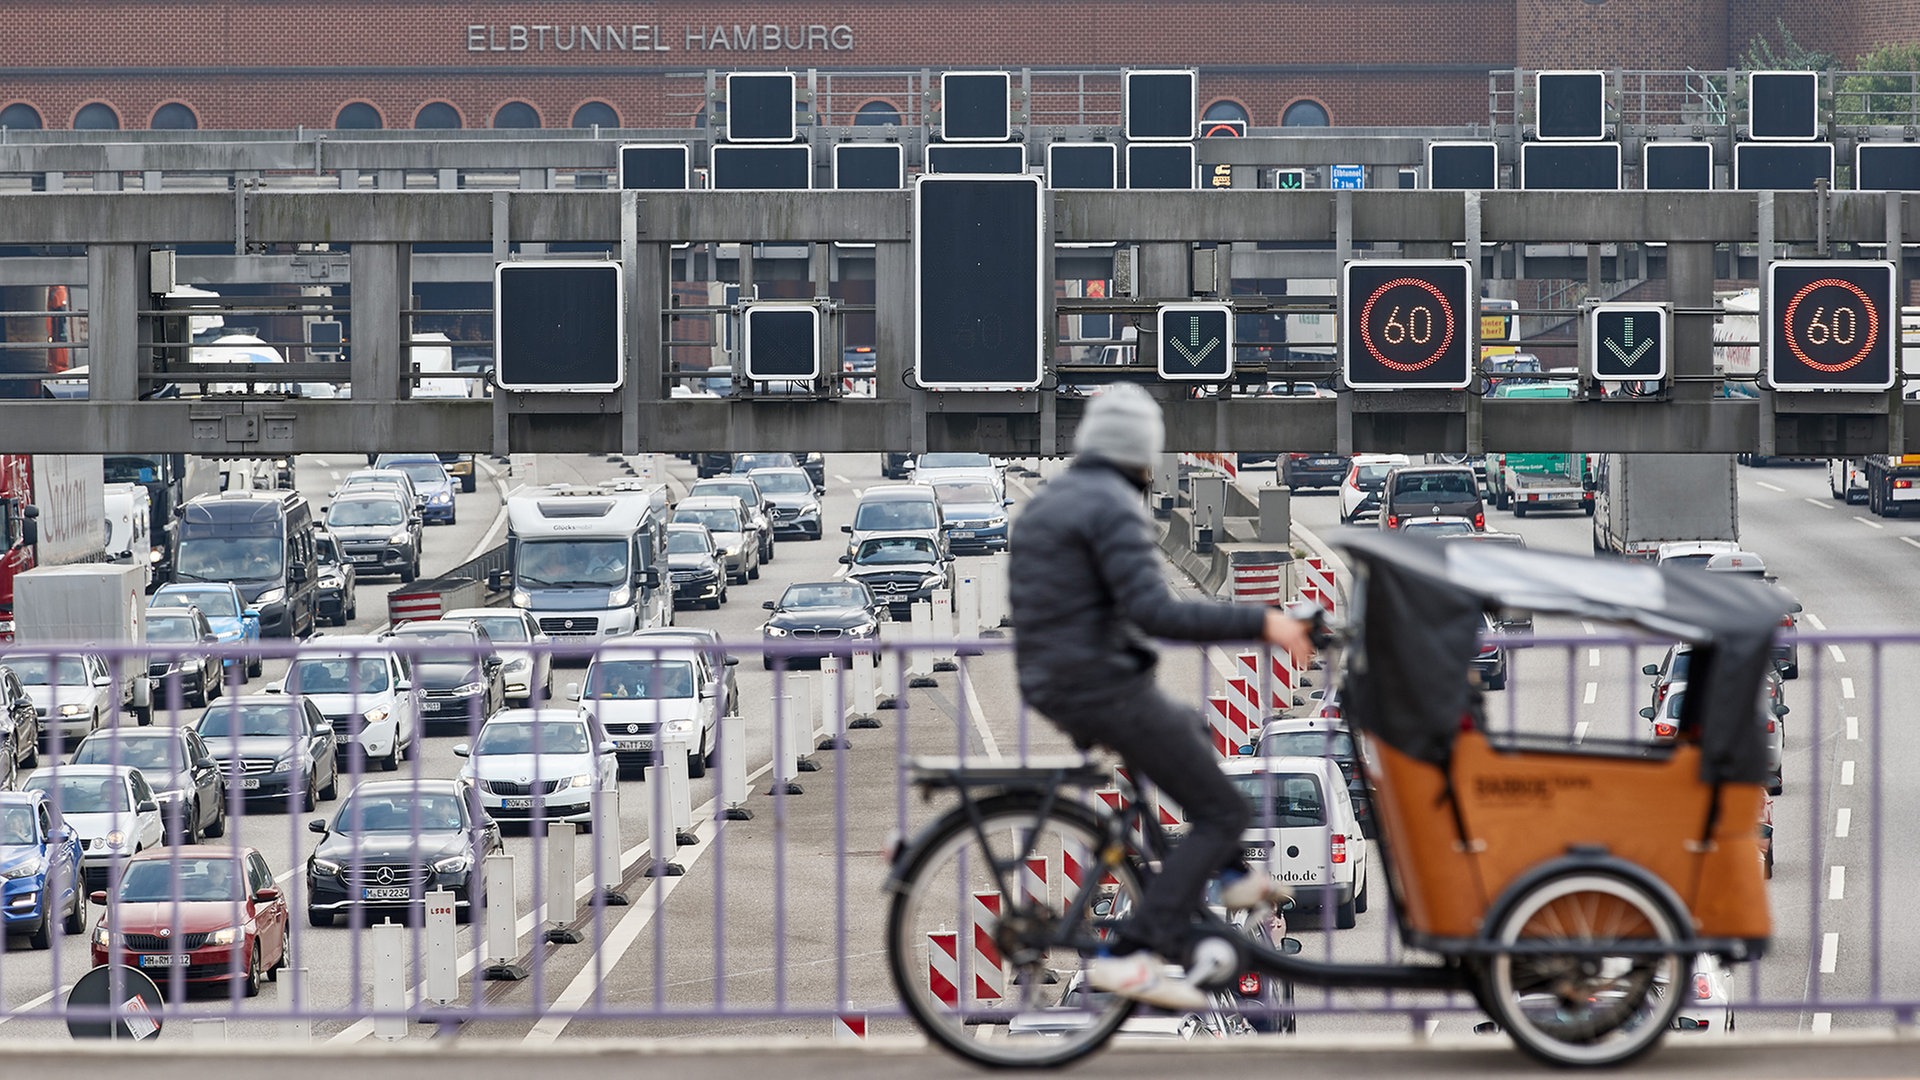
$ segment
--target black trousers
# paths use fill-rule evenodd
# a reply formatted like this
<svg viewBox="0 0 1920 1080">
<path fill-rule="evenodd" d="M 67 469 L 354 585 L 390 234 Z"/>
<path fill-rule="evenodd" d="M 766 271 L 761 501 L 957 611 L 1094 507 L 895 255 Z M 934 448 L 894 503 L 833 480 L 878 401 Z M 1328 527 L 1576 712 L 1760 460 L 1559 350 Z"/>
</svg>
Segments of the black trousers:
<svg viewBox="0 0 1920 1080">
<path fill-rule="evenodd" d="M 1160 873 L 1150 882 L 1127 935 L 1133 942 L 1174 961 L 1183 958 L 1193 917 L 1210 879 L 1222 869 L 1241 865 L 1242 837 L 1251 820 L 1251 807 L 1221 769 L 1219 757 L 1204 736 L 1201 717 L 1151 686 L 1117 700 L 1109 699 L 1096 708 L 1082 706 L 1044 711 L 1051 720 L 1080 744 L 1103 746 L 1119 754 L 1136 783 L 1146 780 L 1170 796 L 1182 809 L 1191 828 L 1165 859 Z"/>
</svg>

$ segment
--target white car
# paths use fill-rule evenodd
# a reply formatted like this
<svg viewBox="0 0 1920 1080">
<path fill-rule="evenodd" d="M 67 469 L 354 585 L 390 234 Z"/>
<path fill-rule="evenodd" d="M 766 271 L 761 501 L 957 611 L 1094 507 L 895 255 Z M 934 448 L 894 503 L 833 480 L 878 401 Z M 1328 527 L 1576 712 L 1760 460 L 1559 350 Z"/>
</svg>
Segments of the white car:
<svg viewBox="0 0 1920 1080">
<path fill-rule="evenodd" d="M 1392 468 L 1410 464 L 1409 456 L 1402 454 L 1360 454 L 1352 456 L 1347 473 L 1338 489 L 1341 505 L 1340 515 L 1342 523 L 1352 523 L 1369 514 L 1377 515 L 1386 478 Z"/>
<path fill-rule="evenodd" d="M 1459 516 L 1443 516 L 1412 517 L 1404 519 L 1399 530 L 1408 535 L 1417 535 L 1433 537 L 1462 536 L 1475 534 L 1476 530 L 1471 519 Z"/>
<path fill-rule="evenodd" d="M 110 723 L 117 703 L 112 674 L 100 656 L 89 654 L 9 653 L 3 662 L 14 671 L 32 701 L 38 718 L 41 739 L 51 747 L 53 734 L 57 731 L 62 745 L 70 748 L 87 735 Z"/>
<path fill-rule="evenodd" d="M 328 719 L 337 736 L 336 754 L 344 756 L 357 746 L 366 761 L 388 771 L 397 769 L 400 758 L 410 756 L 417 745 L 420 710 L 419 693 L 412 685 L 404 659 L 386 643 L 368 636 L 325 638 L 325 648 L 304 650 L 279 683 L 265 687 L 266 692 L 298 695 L 311 699 Z"/>
<path fill-rule="evenodd" d="M 40 769 L 26 780 L 23 789 L 44 792 L 57 815 L 79 838 L 83 852 L 81 868 L 87 891 L 107 888 L 113 863 L 163 842 L 164 829 L 159 800 L 137 767 L 126 765 L 86 765 L 64 764 Z"/>
<path fill-rule="evenodd" d="M 507 700 L 528 706 L 552 700 L 552 652 L 536 647 L 550 645 L 551 638 L 540 631 L 532 615 L 524 609 L 491 607 L 460 609 L 444 613 L 440 618 L 452 622 L 471 619 L 484 630 L 503 662 L 502 672 Z"/>
<path fill-rule="evenodd" d="M 1716 957 L 1703 953 L 1696 961 L 1689 985 L 1682 990 L 1684 1001 L 1675 1022 L 1679 1030 L 1727 1034 L 1735 1030 L 1735 1016 L 1731 1001 L 1732 976 Z"/>
<path fill-rule="evenodd" d="M 657 739 L 686 748 L 689 777 L 701 778 L 717 754 L 720 716 L 738 714 L 738 704 L 730 700 L 726 682 L 719 677 L 707 651 L 675 643 L 649 644 L 623 642 L 604 646 L 589 663 L 584 679 L 585 692 L 569 694 L 582 702 L 582 712 L 599 723 L 609 735 L 620 758 L 642 767 L 653 763 Z"/>
<path fill-rule="evenodd" d="M 1658 566 L 1689 566 L 1702 569 L 1717 555 L 1742 551 L 1740 545 L 1733 541 L 1702 541 L 1663 542 L 1656 549 L 1655 561 Z"/>
<path fill-rule="evenodd" d="M 1328 757 L 1234 757 L 1221 766 L 1252 806 L 1255 817 L 1244 836 L 1245 860 L 1293 888 L 1298 908 L 1321 906 L 1323 917 L 1291 918 L 1299 928 L 1316 929 L 1323 921 L 1341 929 L 1353 928 L 1357 915 L 1369 909 L 1367 847 L 1339 764 Z"/>
<path fill-rule="evenodd" d="M 956 480 L 984 481 L 992 484 L 1003 499 L 1005 490 L 1004 469 L 987 454 L 960 452 L 926 452 L 918 456 L 911 464 L 910 471 L 912 483 L 928 485 Z"/>
<path fill-rule="evenodd" d="M 531 821 L 538 812 L 544 819 L 591 823 L 594 792 L 614 790 L 617 780 L 617 762 L 614 745 L 596 719 L 570 709 L 515 709 L 500 712 L 483 725 L 473 746 L 458 743 L 452 750 L 457 757 L 469 759 L 461 774 L 475 787 L 482 810 L 496 821 Z"/>
</svg>

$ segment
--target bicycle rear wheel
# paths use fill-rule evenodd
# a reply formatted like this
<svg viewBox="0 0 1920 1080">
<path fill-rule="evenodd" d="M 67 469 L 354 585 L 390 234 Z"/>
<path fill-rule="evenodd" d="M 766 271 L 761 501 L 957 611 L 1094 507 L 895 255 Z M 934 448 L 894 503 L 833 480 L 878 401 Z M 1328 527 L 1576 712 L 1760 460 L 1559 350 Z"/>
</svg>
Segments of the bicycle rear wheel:
<svg viewBox="0 0 1920 1080">
<path fill-rule="evenodd" d="M 986 1066 L 1031 1068 L 1063 1065 L 1099 1049 L 1133 1013 L 1135 1003 L 1085 987 L 1083 951 L 1064 942 L 1089 938 L 1096 897 L 1101 917 L 1124 917 L 1141 893 L 1141 882 L 1130 863 L 1099 874 L 1094 862 L 1104 842 L 1101 819 L 1079 804 L 1057 801 L 1044 819 L 1037 818 L 1041 796 L 1021 793 L 990 797 L 978 803 L 979 832 L 964 812 L 949 814 L 910 856 L 889 910 L 888 945 L 893 978 L 902 1002 L 932 1040 L 962 1058 Z M 1078 898 L 1091 892 L 1077 927 L 1061 926 Z"/>
</svg>

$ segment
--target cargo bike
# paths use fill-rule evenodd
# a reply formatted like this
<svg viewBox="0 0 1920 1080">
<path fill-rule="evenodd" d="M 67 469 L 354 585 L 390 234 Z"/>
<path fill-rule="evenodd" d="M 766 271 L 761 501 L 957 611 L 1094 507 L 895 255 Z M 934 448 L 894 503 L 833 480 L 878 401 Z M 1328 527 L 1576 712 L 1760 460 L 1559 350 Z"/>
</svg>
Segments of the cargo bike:
<svg viewBox="0 0 1920 1080">
<path fill-rule="evenodd" d="M 1230 980 L 1244 972 L 1319 987 L 1466 992 L 1528 1054 L 1559 1065 L 1617 1065 L 1651 1049 L 1675 1021 L 1698 954 L 1734 963 L 1762 956 L 1771 928 L 1757 836 L 1767 772 L 1763 723 L 1755 706 L 1786 597 L 1765 585 L 1716 575 L 1493 546 L 1365 536 L 1348 540 L 1356 584 L 1346 626 L 1319 639 L 1335 642 L 1343 714 L 1364 742 L 1363 758 L 1402 944 L 1432 959 L 1405 963 L 1330 963 L 1236 933 L 1216 909 L 1194 912 L 1194 948 L 1233 949 Z M 1081 970 L 1128 912 L 1169 841 L 1145 803 L 1094 797 L 1113 774 L 1086 757 L 1006 762 L 918 759 L 911 779 L 929 797 L 956 797 L 958 805 L 897 850 L 890 869 L 887 953 L 902 1003 L 933 1041 L 976 1064 L 1012 1067 L 1064 1065 L 1098 1049 L 1130 1020 L 1135 1003 L 1086 988 Z M 1486 610 L 1521 610 L 1622 624 L 1693 644 L 1692 688 L 1676 741 L 1663 745 L 1488 730 L 1468 672 Z"/>
</svg>

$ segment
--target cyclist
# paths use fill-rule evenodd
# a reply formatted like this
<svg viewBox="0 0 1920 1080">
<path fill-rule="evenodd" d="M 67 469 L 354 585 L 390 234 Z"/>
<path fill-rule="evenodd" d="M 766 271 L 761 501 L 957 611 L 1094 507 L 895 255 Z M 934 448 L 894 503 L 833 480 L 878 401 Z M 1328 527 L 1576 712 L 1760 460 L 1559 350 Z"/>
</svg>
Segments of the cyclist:
<svg viewBox="0 0 1920 1080">
<path fill-rule="evenodd" d="M 1191 641 L 1266 640 L 1304 660 L 1311 649 L 1308 625 L 1276 609 L 1177 599 L 1160 569 L 1161 557 L 1142 498 L 1165 442 L 1159 405 L 1139 387 L 1121 383 L 1093 398 L 1075 434 L 1076 460 L 1030 502 L 1021 517 L 1010 559 L 1010 599 L 1016 634 L 1019 685 L 1023 698 L 1084 748 L 1099 744 L 1119 754 L 1135 778 L 1153 782 L 1184 809 L 1192 830 L 1170 853 L 1108 955 L 1095 956 L 1086 970 L 1089 986 L 1170 1010 L 1202 1009 L 1208 998 L 1199 984 L 1220 974 L 1196 971 L 1176 978 L 1159 958 L 1183 958 L 1196 911 L 1211 876 L 1222 874 L 1221 903 L 1234 910 L 1281 904 L 1290 895 L 1282 884 L 1240 862 L 1241 840 L 1252 810 L 1223 773 L 1196 713 L 1160 692 L 1154 679 L 1157 656 L 1147 636 Z"/>
</svg>

